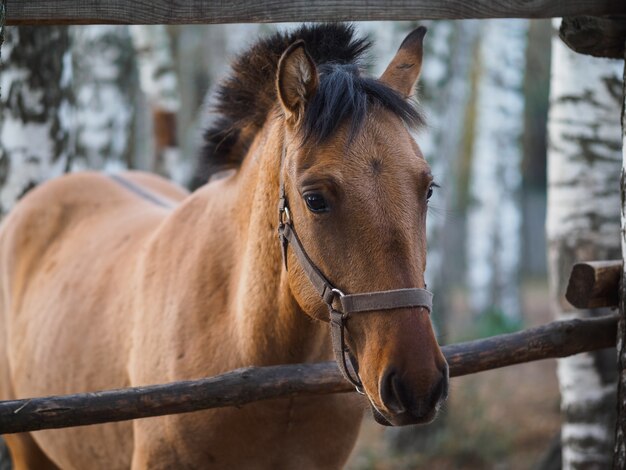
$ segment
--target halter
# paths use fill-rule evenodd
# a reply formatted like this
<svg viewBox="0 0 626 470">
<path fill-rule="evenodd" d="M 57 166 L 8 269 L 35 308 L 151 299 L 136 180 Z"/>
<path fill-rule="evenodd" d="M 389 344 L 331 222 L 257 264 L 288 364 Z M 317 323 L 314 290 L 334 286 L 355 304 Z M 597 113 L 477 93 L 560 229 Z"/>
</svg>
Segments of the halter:
<svg viewBox="0 0 626 470">
<path fill-rule="evenodd" d="M 364 394 L 363 385 L 358 374 L 358 363 L 345 342 L 346 323 L 352 314 L 371 311 L 417 307 L 424 307 L 430 312 L 432 308 L 432 293 L 425 289 L 419 288 L 408 288 L 353 294 L 345 294 L 331 283 L 311 260 L 298 237 L 293 226 L 284 184 L 283 165 L 286 154 L 286 140 L 284 140 L 281 157 L 280 170 L 280 188 L 278 208 L 279 215 L 278 234 L 280 240 L 283 263 L 287 270 L 287 251 L 289 244 L 306 275 L 328 308 L 331 331 L 332 346 L 335 359 L 344 378 L 354 385 L 357 392 Z"/>
</svg>

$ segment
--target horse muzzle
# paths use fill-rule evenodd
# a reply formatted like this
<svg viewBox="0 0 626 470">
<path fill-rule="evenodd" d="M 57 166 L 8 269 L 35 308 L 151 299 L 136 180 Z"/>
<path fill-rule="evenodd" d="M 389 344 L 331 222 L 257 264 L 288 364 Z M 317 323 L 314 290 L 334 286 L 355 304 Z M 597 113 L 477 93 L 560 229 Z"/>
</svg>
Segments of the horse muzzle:
<svg viewBox="0 0 626 470">
<path fill-rule="evenodd" d="M 382 406 L 375 406 L 374 401 L 370 399 L 372 411 L 375 420 L 380 424 L 388 426 L 401 426 L 419 424 L 428 424 L 435 419 L 440 408 L 447 398 L 449 390 L 449 379 L 448 366 L 446 363 L 441 371 L 438 380 L 423 394 L 411 387 L 410 383 L 393 369 L 386 371 L 381 378 L 379 386 L 379 395 Z"/>
</svg>

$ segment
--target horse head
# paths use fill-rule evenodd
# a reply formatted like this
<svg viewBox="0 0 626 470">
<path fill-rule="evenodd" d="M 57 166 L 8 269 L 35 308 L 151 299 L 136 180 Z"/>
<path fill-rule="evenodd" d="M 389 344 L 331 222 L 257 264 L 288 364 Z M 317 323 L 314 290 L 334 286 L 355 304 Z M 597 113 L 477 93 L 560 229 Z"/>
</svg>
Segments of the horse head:
<svg viewBox="0 0 626 470">
<path fill-rule="evenodd" d="M 376 304 L 356 314 L 347 315 L 340 306 L 343 295 L 367 293 L 380 294 L 401 289 L 420 296 L 425 287 L 424 274 L 426 266 L 426 213 L 434 182 L 429 167 L 408 128 L 421 124 L 421 116 L 409 100 L 421 70 L 424 28 L 418 28 L 406 38 L 380 79 L 365 77 L 357 65 L 334 63 L 316 66 L 302 40 L 292 44 L 283 54 L 279 62 L 276 80 L 277 93 L 284 118 L 284 143 L 281 164 L 281 205 L 281 227 L 286 223 L 297 233 L 297 248 L 283 238 L 288 281 L 291 292 L 302 309 L 314 319 L 329 321 L 329 310 L 344 314 L 345 340 L 354 369 L 355 383 L 368 397 L 377 420 L 383 424 L 402 425 L 431 422 L 448 393 L 448 366 L 436 339 L 429 315 L 429 306 L 418 302 L 388 302 L 379 309 Z M 320 275 L 329 286 L 317 285 L 313 277 Z"/>
</svg>

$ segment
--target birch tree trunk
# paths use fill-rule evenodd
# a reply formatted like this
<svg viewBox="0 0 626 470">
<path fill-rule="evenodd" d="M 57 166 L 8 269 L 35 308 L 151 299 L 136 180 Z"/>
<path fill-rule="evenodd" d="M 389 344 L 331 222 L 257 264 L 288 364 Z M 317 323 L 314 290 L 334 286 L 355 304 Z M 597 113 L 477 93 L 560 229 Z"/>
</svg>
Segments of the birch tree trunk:
<svg viewBox="0 0 626 470">
<path fill-rule="evenodd" d="M 289 30 L 294 28 L 294 24 L 283 23 L 273 24 L 249 23 L 251 24 L 216 24 L 205 26 L 199 38 L 200 44 L 195 43 L 196 50 L 193 49 L 194 44 L 190 39 L 187 30 L 182 32 L 178 47 L 178 55 L 183 66 L 195 53 L 195 67 L 202 67 L 202 82 L 208 85 L 203 94 L 202 105 L 199 109 L 194 107 L 195 114 L 192 119 L 182 114 L 181 125 L 186 121 L 187 125 L 182 129 L 192 129 L 184 134 L 182 145 L 185 149 L 187 155 L 191 155 L 194 163 L 194 170 L 187 186 L 193 189 L 205 184 L 209 179 L 210 175 L 204 161 L 198 158 L 198 151 L 199 143 L 203 141 L 204 131 L 212 126 L 217 115 L 212 112 L 215 96 L 213 92 L 215 87 L 226 75 L 230 70 L 230 65 L 236 55 L 247 49 L 259 36 L 267 36 L 278 30 Z M 183 102 L 188 103 L 188 87 L 193 84 L 188 73 L 181 71 L 180 78 L 183 82 L 181 89 Z M 196 71 L 195 76 L 196 84 L 200 74 Z M 205 47 L 208 43 L 212 47 Z M 202 59 L 198 65 L 198 58 Z M 191 43 L 192 48 L 187 46 Z"/>
<path fill-rule="evenodd" d="M 442 187 L 437 189 L 429 204 L 428 233 L 428 264 L 426 274 L 428 284 L 434 292 L 439 292 L 434 301 L 434 319 L 440 336 L 447 337 L 447 320 L 452 296 L 443 294 L 451 290 L 453 274 L 448 270 L 457 265 L 452 260 L 457 252 L 451 237 L 452 220 L 449 216 L 457 206 L 458 195 L 455 190 L 457 186 L 467 111 L 471 90 L 471 67 L 479 31 L 479 21 L 439 21 L 432 24 L 430 41 L 426 44 L 428 61 L 421 78 L 420 101 L 427 113 L 429 130 L 418 137 L 422 151 L 430 164 L 435 180 Z"/>
<path fill-rule="evenodd" d="M 9 452 L 3 439 L 0 436 L 0 470 L 11 470 L 11 462 Z M 6 1 L 2 0 L 0 3 L 0 64 L 2 59 L 2 45 L 4 42 L 5 25 L 6 7 Z M 0 87 L 0 98 L 2 94 L 2 89 Z"/>
<path fill-rule="evenodd" d="M 2 89 L 0 131 L 0 219 L 22 195 L 42 181 L 61 174 L 67 170 L 71 164 L 72 150 L 72 138 L 70 130 L 71 108 L 71 55 L 69 49 L 68 27 L 12 27 L 7 29 L 0 68 L 0 76 Z"/>
<path fill-rule="evenodd" d="M 490 311 L 500 315 L 512 321 L 519 321 L 521 314 L 519 286 L 519 265 L 521 250 L 521 215 L 520 200 L 521 178 L 521 141 L 524 119 L 524 97 L 522 92 L 525 67 L 525 52 L 527 41 L 528 21 L 520 19 L 484 20 L 480 25 L 482 33 L 480 51 L 481 74 L 478 85 L 476 107 L 477 111 L 470 181 L 470 205 L 468 216 L 467 254 L 469 295 L 472 311 L 477 315 Z"/>
<path fill-rule="evenodd" d="M 626 469 L 626 283 L 622 282 L 620 297 L 620 318 L 618 326 L 618 341 L 617 345 L 618 355 L 618 371 L 619 375 L 618 386 L 618 400 L 613 469 Z M 621 202 L 621 241 L 622 259 L 626 259 L 626 63 L 625 61 L 623 72 L 621 101 L 622 105 L 621 123 L 622 127 L 622 162 L 620 188 Z M 621 277 L 626 280 L 626 270 Z M 625 57 L 626 61 L 626 43 L 625 45 Z"/>
<path fill-rule="evenodd" d="M 148 101 L 152 116 L 154 143 L 154 162 L 151 169 L 182 184 L 188 180 L 189 166 L 182 163 L 177 137 L 177 114 L 180 108 L 180 98 L 178 90 L 178 84 L 168 31 L 164 25 L 134 25 L 130 27 L 132 40 L 137 56 L 140 86 Z"/>
<path fill-rule="evenodd" d="M 71 60 L 67 27 L 11 27 L 5 31 L 2 20 L 1 44 L 0 69 L 0 221 L 20 197 L 43 180 L 62 174 L 70 166 L 72 142 L 70 130 L 71 108 Z M 7 470 L 11 468 L 10 458 L 4 442 L 0 440 L 0 469 Z M 1 13 L 4 20 L 5 2 L 1 4 Z"/>
<path fill-rule="evenodd" d="M 127 26 L 107 25 L 74 26 L 70 30 L 72 35 L 73 49 L 74 85 L 76 100 L 76 155 L 73 161 L 72 170 L 96 169 L 94 170 L 130 168 L 134 166 L 132 160 L 131 136 L 134 112 L 133 103 L 133 93 L 136 88 L 135 57 L 132 44 Z"/>
<path fill-rule="evenodd" d="M 552 308 L 557 320 L 606 314 L 603 309 L 577 311 L 566 302 L 564 294 L 571 267 L 575 261 L 614 259 L 621 256 L 619 232 L 620 224 L 619 177 L 621 165 L 621 133 L 618 120 L 621 95 L 621 63 L 580 55 L 569 50 L 555 34 L 552 40 L 552 69 L 549 123 L 547 236 L 548 250 L 548 267 Z M 614 351 L 594 352 L 559 360 L 557 371 L 560 385 L 563 420 L 561 436 L 562 443 L 563 469 L 610 468 L 612 458 L 616 389 Z"/>
</svg>

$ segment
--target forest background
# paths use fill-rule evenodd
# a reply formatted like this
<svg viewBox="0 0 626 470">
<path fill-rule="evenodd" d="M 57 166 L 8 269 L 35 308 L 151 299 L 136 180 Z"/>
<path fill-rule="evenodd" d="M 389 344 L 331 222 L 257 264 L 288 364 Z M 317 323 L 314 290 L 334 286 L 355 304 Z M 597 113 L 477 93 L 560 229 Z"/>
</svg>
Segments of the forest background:
<svg viewBox="0 0 626 470">
<path fill-rule="evenodd" d="M 571 265 L 577 260 L 621 258 L 619 239 L 621 146 L 620 113 L 622 62 L 580 56 L 567 49 L 555 35 L 556 20 L 514 20 L 428 21 L 423 70 L 416 96 L 428 117 L 428 128 L 416 136 L 439 185 L 429 208 L 428 286 L 435 292 L 434 322 L 442 345 L 507 332 L 561 318 L 604 315 L 607 311 L 575 311 L 562 297 Z M 196 163 L 202 132 L 210 120 L 210 92 L 228 71 L 230 60 L 260 36 L 295 25 L 238 24 L 199 26 L 129 26 L 7 27 L 0 63 L 0 218 L 28 189 L 63 172 L 93 169 L 114 172 L 129 168 L 154 171 L 192 188 L 206 181 Z M 615 351 L 606 351 L 555 361 L 545 361 L 453 380 L 451 398 L 441 418 L 430 426 L 385 430 L 366 418 L 359 442 L 349 464 L 349 469 L 566 468 L 611 465 L 615 399 Z M 373 41 L 371 74 L 379 75 L 415 22 L 363 22 L 354 25 Z"/>
</svg>

